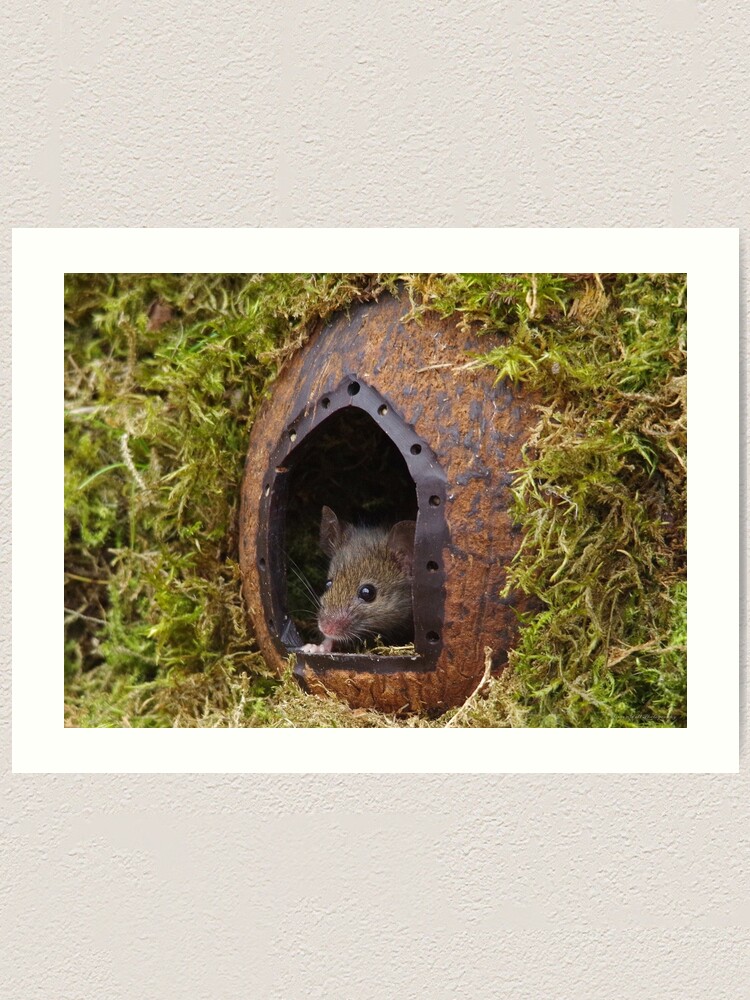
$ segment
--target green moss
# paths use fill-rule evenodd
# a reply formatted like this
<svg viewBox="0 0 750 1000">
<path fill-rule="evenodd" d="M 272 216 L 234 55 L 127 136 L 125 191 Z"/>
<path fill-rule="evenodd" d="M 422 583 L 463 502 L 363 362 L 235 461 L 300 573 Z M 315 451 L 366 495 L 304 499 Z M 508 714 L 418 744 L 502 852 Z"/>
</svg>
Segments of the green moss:
<svg viewBox="0 0 750 1000">
<path fill-rule="evenodd" d="M 515 478 L 515 516 L 524 529 L 524 545 L 509 574 L 510 584 L 538 597 L 546 609 L 527 622 L 519 646 L 510 657 L 520 702 L 530 709 L 529 724 L 618 726 L 685 725 L 685 641 L 676 641 L 685 578 L 686 330 L 685 279 L 680 275 L 623 275 L 587 285 L 552 324 L 541 324 L 523 313 L 509 343 L 492 349 L 478 363 L 496 366 L 499 378 L 517 376 L 542 395 L 541 417 L 524 467 Z"/>
<path fill-rule="evenodd" d="M 79 725 L 394 725 L 396 720 L 304 696 L 291 679 L 271 677 L 246 630 L 237 565 L 237 506 L 249 428 L 283 361 L 303 343 L 315 325 L 351 303 L 397 289 L 397 275 L 127 275 L 67 275 L 65 284 L 66 462 L 66 723 Z M 492 365 L 500 377 L 525 383 L 541 400 L 539 425 L 514 485 L 515 515 L 524 530 L 524 545 L 511 570 L 510 583 L 538 597 L 542 610 L 527 619 L 509 671 L 460 714 L 459 725 L 685 725 L 685 279 L 676 275 L 400 275 L 417 320 L 429 310 L 453 316 L 477 333 L 477 354 L 456 364 Z M 168 305 L 172 315 L 150 311 L 156 301 Z M 444 725 L 447 720 L 411 720 L 411 725 Z"/>
</svg>

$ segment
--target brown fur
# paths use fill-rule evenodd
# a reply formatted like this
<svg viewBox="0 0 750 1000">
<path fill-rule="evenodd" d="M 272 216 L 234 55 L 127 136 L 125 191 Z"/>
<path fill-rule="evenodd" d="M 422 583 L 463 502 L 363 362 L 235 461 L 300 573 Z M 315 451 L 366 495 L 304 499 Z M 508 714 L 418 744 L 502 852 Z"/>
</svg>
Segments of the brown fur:
<svg viewBox="0 0 750 1000">
<path fill-rule="evenodd" d="M 344 632 L 345 636 L 336 636 L 337 643 L 373 638 L 378 635 L 385 641 L 392 643 L 410 640 L 413 636 L 412 603 L 412 562 L 415 522 L 401 521 L 391 529 L 356 527 L 340 522 L 330 508 L 324 507 L 321 523 L 321 545 L 331 557 L 329 573 L 333 585 L 322 594 L 318 619 L 322 631 Z M 375 586 L 377 593 L 375 600 L 369 603 L 358 597 L 358 590 L 365 585 Z"/>
</svg>

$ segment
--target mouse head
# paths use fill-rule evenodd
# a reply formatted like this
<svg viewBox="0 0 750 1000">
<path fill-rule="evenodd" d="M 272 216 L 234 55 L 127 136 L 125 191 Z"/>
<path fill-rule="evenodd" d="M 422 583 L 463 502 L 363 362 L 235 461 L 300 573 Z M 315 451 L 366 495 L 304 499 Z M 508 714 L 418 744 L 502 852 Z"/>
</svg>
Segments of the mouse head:
<svg viewBox="0 0 750 1000">
<path fill-rule="evenodd" d="M 359 527 L 340 521 L 332 508 L 323 506 L 320 529 L 320 545 L 330 560 L 326 589 L 321 599 L 318 620 L 321 631 L 326 638 L 344 642 L 380 635 L 388 641 L 398 641 L 409 636 L 412 619 L 412 598 L 411 587 L 416 521 L 400 521 L 390 529 Z"/>
</svg>

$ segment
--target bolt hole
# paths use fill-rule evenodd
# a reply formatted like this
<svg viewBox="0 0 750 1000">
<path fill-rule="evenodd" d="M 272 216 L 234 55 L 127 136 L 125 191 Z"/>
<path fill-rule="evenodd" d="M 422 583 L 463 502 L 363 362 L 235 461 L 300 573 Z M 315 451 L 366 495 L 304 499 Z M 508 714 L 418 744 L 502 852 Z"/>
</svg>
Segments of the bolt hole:
<svg viewBox="0 0 750 1000">
<path fill-rule="evenodd" d="M 329 408 L 330 404 L 330 399 L 327 397 L 323 397 L 321 401 L 321 406 L 325 409 Z"/>
<path fill-rule="evenodd" d="M 440 506 L 441 502 L 440 497 L 436 495 L 432 495 L 429 499 L 429 504 L 434 507 Z"/>
<path fill-rule="evenodd" d="M 427 640 L 432 644 L 439 642 L 440 638 L 439 634 L 434 631 L 430 631 L 426 633 Z"/>
<path fill-rule="evenodd" d="M 353 396 L 359 393 L 360 389 L 360 386 L 358 382 L 353 382 L 348 385 L 347 391 L 349 395 Z"/>
<path fill-rule="evenodd" d="M 430 559 L 427 564 L 427 570 L 430 572 L 437 572 L 439 568 L 438 563 Z"/>
<path fill-rule="evenodd" d="M 296 429 L 292 427 L 288 429 L 288 432 L 290 440 L 293 441 L 296 439 L 297 435 Z"/>
<path fill-rule="evenodd" d="M 415 455 L 419 455 L 422 450 L 421 445 L 417 444 L 413 444 L 410 449 L 411 454 Z"/>
<path fill-rule="evenodd" d="M 275 628 L 275 624 L 273 619 L 269 619 L 268 622 L 269 629 L 273 631 Z"/>
<path fill-rule="evenodd" d="M 264 493 L 266 497 L 270 495 L 270 486 L 269 484 L 265 484 L 264 491 Z"/>
<path fill-rule="evenodd" d="M 384 416 L 388 413 L 388 409 L 387 405 L 383 404 L 378 408 L 378 414 L 382 416 Z"/>
<path fill-rule="evenodd" d="M 261 570 L 265 570 L 266 566 L 266 562 L 264 558 L 260 558 L 259 561 L 259 566 Z"/>
</svg>

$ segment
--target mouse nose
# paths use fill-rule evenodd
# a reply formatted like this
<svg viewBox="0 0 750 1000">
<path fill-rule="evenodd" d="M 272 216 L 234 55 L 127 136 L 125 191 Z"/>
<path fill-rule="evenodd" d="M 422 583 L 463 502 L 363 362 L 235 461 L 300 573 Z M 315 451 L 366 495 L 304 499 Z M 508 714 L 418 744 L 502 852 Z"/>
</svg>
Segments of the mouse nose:
<svg viewBox="0 0 750 1000">
<path fill-rule="evenodd" d="M 336 614 L 321 614 L 318 623 L 321 631 L 326 638 L 337 639 L 343 638 L 346 634 L 351 624 L 347 616 Z"/>
</svg>

